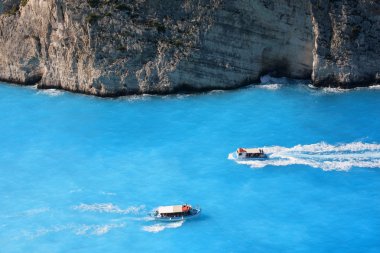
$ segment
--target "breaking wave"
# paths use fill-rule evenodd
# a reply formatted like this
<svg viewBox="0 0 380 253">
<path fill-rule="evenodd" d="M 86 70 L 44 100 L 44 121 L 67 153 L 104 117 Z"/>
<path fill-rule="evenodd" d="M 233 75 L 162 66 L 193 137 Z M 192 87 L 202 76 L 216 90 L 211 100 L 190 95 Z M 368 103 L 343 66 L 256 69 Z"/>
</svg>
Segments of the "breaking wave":
<svg viewBox="0 0 380 253">
<path fill-rule="evenodd" d="M 351 89 L 345 89 L 337 87 L 324 87 L 320 88 L 316 87 L 312 84 L 310 80 L 294 79 L 283 77 L 274 77 L 269 75 L 265 75 L 260 77 L 260 83 L 256 85 L 254 85 L 254 87 L 262 89 L 273 90 L 277 90 L 283 87 L 283 86 L 292 85 L 294 86 L 294 84 L 299 85 L 304 85 L 308 87 L 313 90 L 318 90 L 322 91 L 322 94 L 339 94 L 346 93 L 351 91 L 367 89 L 372 90 L 380 90 L 380 86 L 379 84 L 375 84 L 367 87 L 358 87 Z"/>
<path fill-rule="evenodd" d="M 89 204 L 85 204 L 81 204 L 73 207 L 74 210 L 85 211 L 98 212 L 103 213 L 107 213 L 128 214 L 138 214 L 145 209 L 145 205 L 136 206 L 132 206 L 125 209 L 122 209 L 116 205 L 114 205 L 111 203 L 101 203 Z"/>
<path fill-rule="evenodd" d="M 256 85 L 255 86 L 255 87 L 263 89 L 272 90 L 277 90 L 283 87 L 284 86 L 291 84 L 293 85 L 296 84 L 300 84 L 304 85 L 309 84 L 310 81 L 309 80 L 289 79 L 291 78 L 281 77 L 273 77 L 269 75 L 265 75 L 260 77 L 260 84 Z"/>
<path fill-rule="evenodd" d="M 369 89 L 380 90 L 380 85 L 373 85 L 368 87 Z"/>
<path fill-rule="evenodd" d="M 282 86 L 282 84 L 262 84 L 255 86 L 258 88 L 270 90 L 277 90 L 281 88 Z"/>
<path fill-rule="evenodd" d="M 328 87 L 324 87 L 323 89 L 322 87 L 322 91 L 325 93 L 345 93 L 351 90 L 347 89 L 338 88 Z"/>
<path fill-rule="evenodd" d="M 177 228 L 181 227 L 185 221 L 177 221 L 179 222 L 163 223 L 158 223 L 153 225 L 147 226 L 143 226 L 142 229 L 143 230 L 147 232 L 156 233 L 160 232 L 166 229 L 170 229 Z"/>
<path fill-rule="evenodd" d="M 319 168 L 327 171 L 334 170 L 347 171 L 353 167 L 370 168 L 380 168 L 380 144 L 375 144 L 358 142 L 336 145 L 328 144 L 324 142 L 307 145 L 298 145 L 290 148 L 278 146 L 265 147 L 261 147 L 268 155 L 268 159 L 262 160 L 238 160 L 234 158 L 233 153 L 229 154 L 228 158 L 235 161 L 239 164 L 248 165 L 253 168 L 262 168 L 266 166 L 306 165 L 315 168 Z"/>
</svg>

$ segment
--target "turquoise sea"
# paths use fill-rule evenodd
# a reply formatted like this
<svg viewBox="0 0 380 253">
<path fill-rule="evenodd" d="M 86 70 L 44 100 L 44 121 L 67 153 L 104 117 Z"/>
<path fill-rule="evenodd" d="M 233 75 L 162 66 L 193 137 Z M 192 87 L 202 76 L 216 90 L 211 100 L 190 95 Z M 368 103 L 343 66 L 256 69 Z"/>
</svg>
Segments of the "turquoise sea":
<svg viewBox="0 0 380 253">
<path fill-rule="evenodd" d="M 235 91 L 216 91 L 197 95 L 139 96 L 105 99 L 54 90 L 40 90 L 0 83 L 0 252 L 66 252 L 91 253 L 156 252 L 380 252 L 380 90 L 378 86 L 348 91 L 333 89 L 316 89 L 303 82 L 265 77 L 262 85 L 254 85 Z M 149 219 L 147 214 L 157 206 L 184 203 L 202 206 L 202 214 L 199 218 L 185 222 L 161 223 Z M 270 160 L 241 162 L 232 159 L 231 154 L 239 147 L 259 147 L 270 153 Z"/>
</svg>

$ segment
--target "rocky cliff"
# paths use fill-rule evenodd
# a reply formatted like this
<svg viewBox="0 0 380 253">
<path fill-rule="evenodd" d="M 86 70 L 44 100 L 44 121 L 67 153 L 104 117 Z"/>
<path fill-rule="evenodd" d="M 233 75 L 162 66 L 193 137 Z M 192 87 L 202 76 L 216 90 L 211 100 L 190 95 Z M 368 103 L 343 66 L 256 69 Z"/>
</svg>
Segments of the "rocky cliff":
<svg viewBox="0 0 380 253">
<path fill-rule="evenodd" d="M 315 40 L 313 54 L 314 58 L 312 79 L 316 86 L 333 86 L 345 88 L 350 88 L 358 86 L 365 86 L 380 82 L 380 1 L 370 0 L 337 0 L 333 1 L 319 0 L 312 0 L 312 18 Z"/>
<path fill-rule="evenodd" d="M 360 5 L 355 7 L 353 1 L 334 1 L 340 4 L 331 4 L 327 1 L 269 0 L 241 0 L 237 1 L 217 0 L 89 0 L 85 1 L 73 0 L 0 0 L 0 79 L 23 84 L 36 84 L 40 88 L 52 87 L 101 96 L 113 96 L 141 93 L 169 93 L 178 91 L 234 88 L 257 81 L 261 75 L 268 74 L 306 79 L 312 76 L 316 85 L 340 85 L 345 87 L 375 82 L 379 77 L 375 64 L 379 57 L 379 51 L 374 45 L 378 44 L 379 33 L 374 33 L 379 27 L 377 3 L 362 0 Z M 362 17 L 370 13 L 369 23 L 362 23 L 358 31 L 347 28 L 347 19 L 358 13 Z M 347 73 L 347 65 L 353 63 L 360 67 L 362 61 L 367 64 L 365 69 L 358 68 L 355 75 L 341 77 L 341 73 Z M 341 42 L 348 32 L 356 34 L 351 42 Z M 374 55 L 365 59 L 368 46 Z M 352 19 L 352 28 L 358 22 L 365 21 Z M 360 42 L 360 50 L 353 46 Z M 346 11 L 353 6 L 355 11 Z M 372 45 L 366 45 L 369 39 Z"/>
<path fill-rule="evenodd" d="M 134 0 L 128 1 L 106 0 L 91 0 L 87 1 L 71 0 L 30 0 L 17 3 L 18 11 L 10 8 L 0 17 L 0 41 L 2 45 L 0 49 L 0 79 L 25 84 L 37 83 L 38 87 L 54 87 L 103 96 L 110 96 L 134 93 L 165 93 L 188 89 L 224 89 L 237 87 L 256 80 L 263 72 L 302 78 L 310 77 L 312 62 L 312 32 L 309 11 L 309 5 L 295 0 L 270 1 L 262 0 L 223 1 L 219 0 L 186 0 L 182 1 L 164 0 Z"/>
</svg>

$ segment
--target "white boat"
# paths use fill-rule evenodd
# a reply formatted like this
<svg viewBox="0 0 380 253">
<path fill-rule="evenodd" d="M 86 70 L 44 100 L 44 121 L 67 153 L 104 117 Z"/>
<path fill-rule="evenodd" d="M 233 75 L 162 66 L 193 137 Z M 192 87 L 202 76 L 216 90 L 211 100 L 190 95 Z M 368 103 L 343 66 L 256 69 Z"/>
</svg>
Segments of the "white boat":
<svg viewBox="0 0 380 253">
<path fill-rule="evenodd" d="M 194 208 L 190 205 L 186 204 L 182 205 L 162 206 L 161 206 L 154 211 L 154 212 L 150 215 L 156 219 L 154 220 L 165 221 L 179 221 L 188 219 L 193 218 L 197 216 L 201 213 L 201 209 L 198 207 L 199 208 Z"/>
<path fill-rule="evenodd" d="M 239 159 L 265 159 L 269 157 L 265 154 L 263 149 L 251 148 L 238 148 L 236 152 L 236 158 Z"/>
</svg>

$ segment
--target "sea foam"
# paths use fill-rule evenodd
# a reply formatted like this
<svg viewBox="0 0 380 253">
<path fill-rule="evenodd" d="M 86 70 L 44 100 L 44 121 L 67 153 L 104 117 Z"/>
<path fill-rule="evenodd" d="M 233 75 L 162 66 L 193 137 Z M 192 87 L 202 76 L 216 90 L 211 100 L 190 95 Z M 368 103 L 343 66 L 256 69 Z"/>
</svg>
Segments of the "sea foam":
<svg viewBox="0 0 380 253">
<path fill-rule="evenodd" d="M 103 235 L 107 233 L 112 229 L 125 227 L 125 224 L 123 223 L 119 224 L 114 224 L 94 225 L 83 225 L 79 226 L 74 229 L 74 233 L 77 235 L 84 235 L 88 234 L 92 235 L 96 235 L 98 236 Z"/>
<path fill-rule="evenodd" d="M 33 240 L 33 239 L 54 233 L 66 232 L 70 232 L 76 235 L 91 235 L 100 236 L 105 234 L 109 232 L 113 229 L 121 228 L 125 227 L 126 223 L 118 223 L 120 224 L 112 223 L 108 224 L 94 224 L 90 225 L 84 224 L 74 224 L 56 225 L 49 227 L 42 227 L 29 231 L 23 230 L 19 238 L 25 238 Z"/>
<path fill-rule="evenodd" d="M 56 89 L 46 89 L 38 91 L 38 94 L 41 94 L 51 96 L 58 96 L 63 95 L 64 92 Z"/>
<path fill-rule="evenodd" d="M 282 86 L 282 84 L 277 84 L 277 83 L 275 84 L 265 84 L 257 85 L 256 87 L 258 88 L 270 90 L 277 90 L 281 88 Z"/>
<path fill-rule="evenodd" d="M 324 87 L 323 89 L 322 87 L 322 91 L 325 93 L 344 93 L 350 91 L 349 89 L 336 88 L 332 87 Z"/>
<path fill-rule="evenodd" d="M 310 85 L 310 81 L 308 80 L 292 79 L 284 77 L 273 77 L 269 75 L 265 75 L 260 77 L 260 84 L 254 86 L 257 88 L 265 89 L 270 90 L 277 90 L 283 87 L 284 86 L 297 84 L 295 85 Z"/>
<path fill-rule="evenodd" d="M 130 214 L 137 214 L 141 212 L 141 211 L 145 209 L 145 205 L 136 206 L 132 206 L 125 209 L 122 209 L 116 205 L 115 205 L 111 203 L 101 203 L 89 204 L 85 204 L 81 204 L 73 207 L 74 210 L 95 212 L 106 213 Z"/>
<path fill-rule="evenodd" d="M 143 230 L 147 232 L 156 233 L 160 232 L 166 229 L 170 229 L 177 228 L 181 227 L 184 223 L 184 221 L 177 221 L 179 222 L 163 223 L 158 223 L 153 225 L 147 226 L 143 226 L 142 229 Z"/>
<path fill-rule="evenodd" d="M 368 87 L 369 89 L 380 90 L 380 85 L 373 85 Z"/>
</svg>

